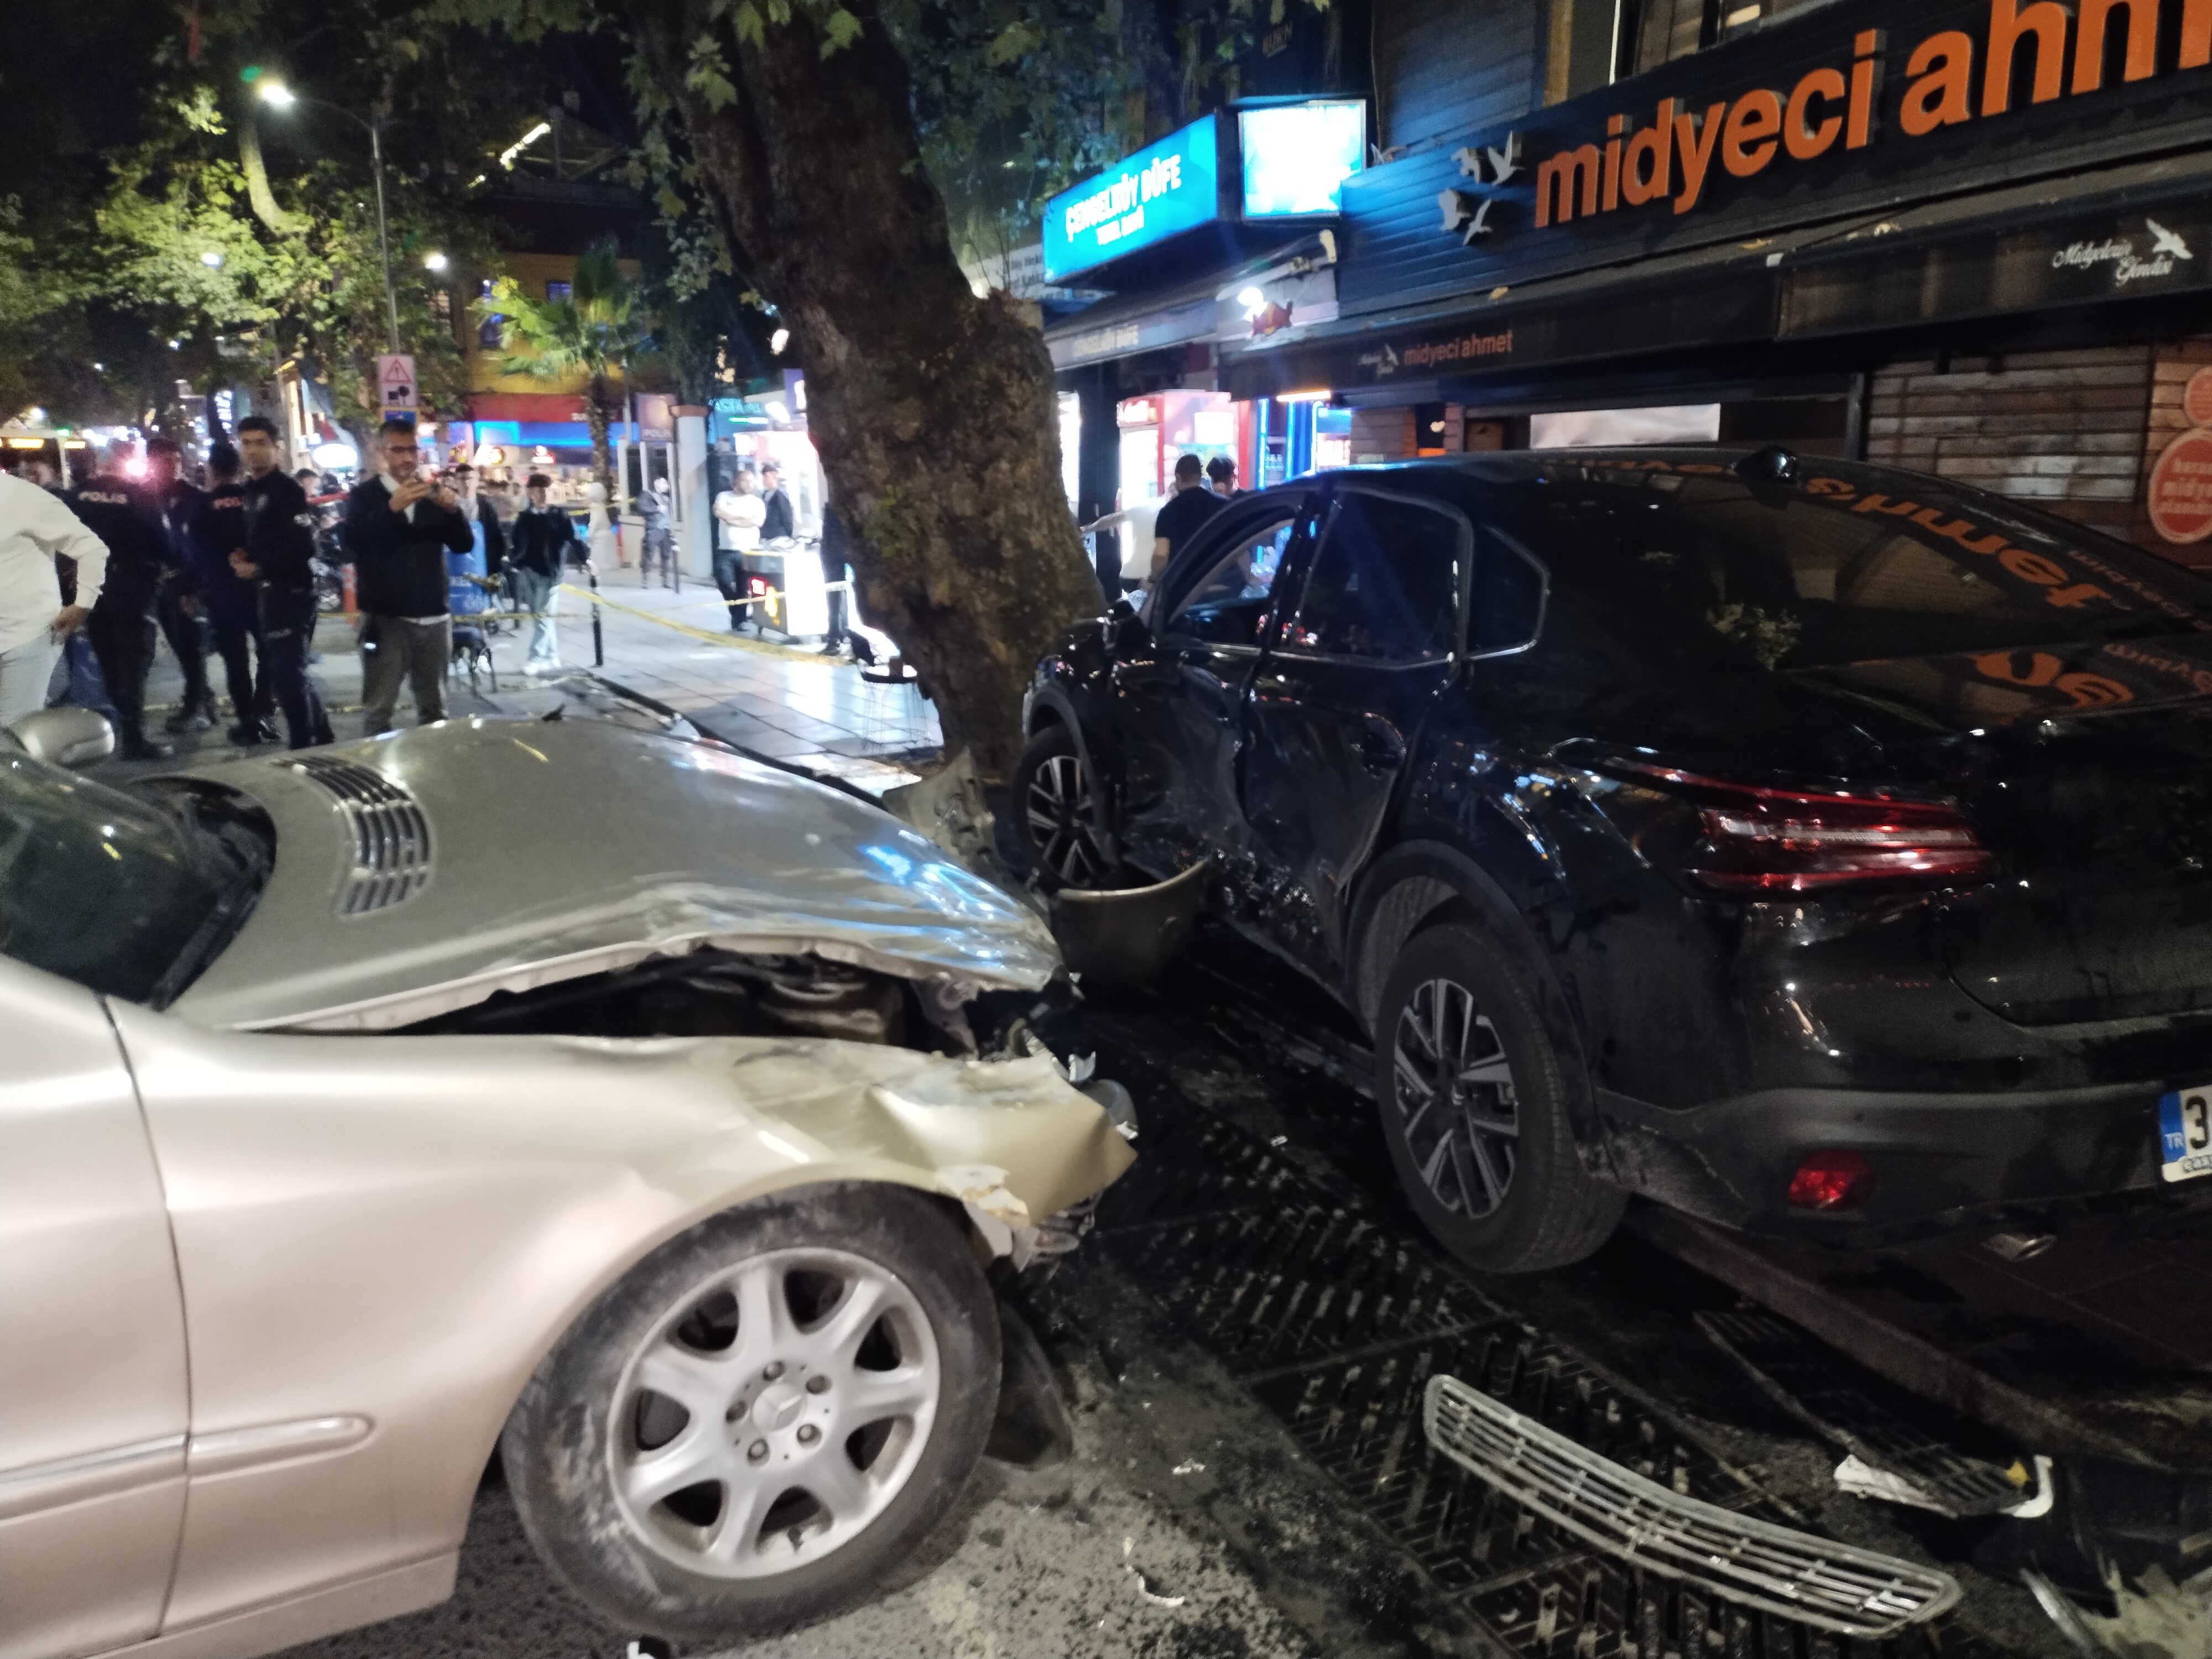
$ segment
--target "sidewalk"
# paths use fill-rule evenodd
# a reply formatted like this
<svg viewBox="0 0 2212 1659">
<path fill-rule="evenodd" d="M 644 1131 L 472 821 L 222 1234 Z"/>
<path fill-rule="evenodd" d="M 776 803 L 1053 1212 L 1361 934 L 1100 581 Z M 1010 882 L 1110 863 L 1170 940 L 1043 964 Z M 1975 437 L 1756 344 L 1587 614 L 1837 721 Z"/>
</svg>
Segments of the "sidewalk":
<svg viewBox="0 0 2212 1659">
<path fill-rule="evenodd" d="M 884 684 L 866 681 L 855 664 L 727 632 L 726 608 L 709 585 L 687 583 L 680 592 L 641 586 L 634 569 L 600 573 L 599 610 L 605 661 L 592 672 L 612 689 L 684 715 L 704 734 L 819 776 L 837 779 L 874 796 L 916 779 L 911 765 L 938 750 L 942 740 L 934 710 L 911 684 Z M 560 641 L 564 665 L 589 666 L 592 654 L 589 601 L 574 591 L 562 595 Z M 527 683 L 520 673 L 528 637 L 526 630 L 500 636 L 494 645 L 501 693 Z"/>
<path fill-rule="evenodd" d="M 447 679 L 450 714 L 544 714 L 563 703 L 605 704 L 605 692 L 684 717 L 702 734 L 814 776 L 839 781 L 872 797 L 918 779 L 911 766 L 935 752 L 941 740 L 934 710 L 910 684 L 890 685 L 865 681 L 857 664 L 726 632 L 725 607 L 709 586 L 688 583 L 680 593 L 640 586 L 634 569 L 602 574 L 601 605 L 573 591 L 562 595 L 559 640 L 564 672 L 540 678 L 522 672 L 532 624 L 519 622 L 492 635 L 492 672 L 471 678 L 458 667 Z M 327 616 L 319 626 L 313 676 L 341 743 L 360 736 L 361 671 L 353 631 L 343 619 Z M 161 722 L 182 694 L 179 672 L 164 642 L 147 688 L 149 724 L 185 757 L 205 759 L 232 752 L 222 729 L 179 738 L 160 732 Z M 599 610 L 605 661 L 594 669 L 591 614 Z M 403 695 L 398 723 L 413 725 L 412 707 Z M 160 770 L 158 763 L 118 768 L 125 773 Z M 212 664 L 220 696 L 221 667 Z"/>
</svg>

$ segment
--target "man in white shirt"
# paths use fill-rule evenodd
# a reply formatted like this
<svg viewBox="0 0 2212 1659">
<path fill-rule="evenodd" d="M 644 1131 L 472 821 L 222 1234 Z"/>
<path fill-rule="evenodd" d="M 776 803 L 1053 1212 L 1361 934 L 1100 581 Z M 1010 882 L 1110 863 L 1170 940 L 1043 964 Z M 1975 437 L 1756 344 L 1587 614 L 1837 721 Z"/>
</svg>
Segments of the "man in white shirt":
<svg viewBox="0 0 2212 1659">
<path fill-rule="evenodd" d="M 58 646 L 85 621 L 102 590 L 107 548 L 58 496 L 13 474 L 0 473 L 0 730 L 43 707 Z M 75 602 L 64 606 L 56 559 L 68 556 L 76 562 Z"/>
</svg>

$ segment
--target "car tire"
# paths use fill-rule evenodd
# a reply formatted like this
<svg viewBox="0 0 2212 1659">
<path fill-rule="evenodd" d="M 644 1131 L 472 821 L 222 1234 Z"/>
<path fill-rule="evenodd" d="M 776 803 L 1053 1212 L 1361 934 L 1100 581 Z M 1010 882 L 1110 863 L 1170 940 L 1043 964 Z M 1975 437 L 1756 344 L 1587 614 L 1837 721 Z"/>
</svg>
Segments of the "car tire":
<svg viewBox="0 0 2212 1659">
<path fill-rule="evenodd" d="M 1100 843 L 1096 813 L 1095 781 L 1074 731 L 1058 722 L 1042 728 L 1031 738 L 1016 766 L 1010 794 L 1023 841 L 1042 885 L 1048 890 L 1097 888 L 1104 885 L 1112 868 Z"/>
<path fill-rule="evenodd" d="M 895 1185 L 830 1183 L 775 1195 L 717 1216 L 654 1251 L 597 1301 L 538 1367 L 512 1412 L 500 1445 L 507 1481 L 526 1533 L 556 1577 L 619 1628 L 678 1641 L 725 1642 L 790 1629 L 839 1613 L 872 1596 L 947 1516 L 982 1455 L 994 1418 L 1002 1362 L 996 1307 L 963 1224 L 941 1201 Z"/>
<path fill-rule="evenodd" d="M 1548 1030 L 1532 986 L 1494 939 L 1474 924 L 1454 921 L 1422 931 L 1403 946 L 1385 983 L 1376 1032 L 1376 1096 L 1382 1133 L 1404 1191 L 1425 1227 L 1455 1255 L 1474 1267 L 1493 1272 L 1530 1272 L 1572 1263 L 1596 1250 L 1617 1226 L 1626 1196 L 1585 1171 L 1573 1137 L 1567 1095 L 1581 1062 Z"/>
</svg>

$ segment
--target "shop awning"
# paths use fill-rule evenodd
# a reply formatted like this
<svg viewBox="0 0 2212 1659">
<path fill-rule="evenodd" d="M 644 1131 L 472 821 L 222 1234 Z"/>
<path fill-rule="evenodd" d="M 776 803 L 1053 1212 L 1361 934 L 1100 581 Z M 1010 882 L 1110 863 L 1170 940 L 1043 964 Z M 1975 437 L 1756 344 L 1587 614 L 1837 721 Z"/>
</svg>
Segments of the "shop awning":
<svg viewBox="0 0 2212 1659">
<path fill-rule="evenodd" d="M 1210 267 L 1201 275 L 1172 287 L 1108 299 L 1045 328 L 1045 337 L 1055 369 L 1066 369 L 1181 344 L 1216 340 L 1223 326 L 1222 291 L 1304 255 L 1319 258 L 1324 247 L 1320 235 L 1310 233 L 1265 253 Z"/>
<path fill-rule="evenodd" d="M 2183 293 L 2212 288 L 2212 155 L 2191 154 L 2003 190 L 1980 192 L 1892 214 L 1826 237 L 1784 262 L 1778 337 L 1815 338 Z"/>
</svg>

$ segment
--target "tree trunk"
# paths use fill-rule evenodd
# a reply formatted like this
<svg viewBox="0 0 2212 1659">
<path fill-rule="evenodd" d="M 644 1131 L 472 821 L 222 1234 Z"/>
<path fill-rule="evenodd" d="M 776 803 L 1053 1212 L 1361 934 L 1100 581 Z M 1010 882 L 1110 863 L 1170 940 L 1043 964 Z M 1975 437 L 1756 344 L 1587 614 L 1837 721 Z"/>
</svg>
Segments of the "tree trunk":
<svg viewBox="0 0 2212 1659">
<path fill-rule="evenodd" d="M 595 476 L 607 494 L 611 522 L 619 520 L 619 507 L 617 501 L 609 435 L 609 391 L 604 376 L 592 375 L 586 392 L 586 407 Z"/>
<path fill-rule="evenodd" d="M 271 191 L 259 141 L 257 114 L 250 106 L 240 118 L 238 128 L 238 141 L 242 169 L 248 188 L 249 202 L 255 214 L 273 234 L 287 237 L 300 235 L 311 227 L 309 219 L 284 211 L 277 204 Z"/>
<path fill-rule="evenodd" d="M 920 162 L 903 59 L 871 11 L 859 40 L 826 58 L 812 14 L 797 7 L 789 23 L 768 25 L 762 46 L 741 45 L 712 0 L 628 0 L 639 39 L 660 85 L 678 108 L 738 261 L 778 307 L 807 376 L 809 429 L 856 544 L 850 556 L 866 605 L 926 681 L 936 703 L 949 754 L 969 750 L 984 778 L 1006 779 L 1021 750 L 1020 702 L 1036 662 L 1072 619 L 1099 610 L 1099 593 L 1064 499 L 1052 368 L 1040 336 L 1003 294 L 975 297 L 951 250 L 943 203 Z M 718 44 L 738 96 L 719 110 L 686 76 L 702 38 Z"/>
</svg>

